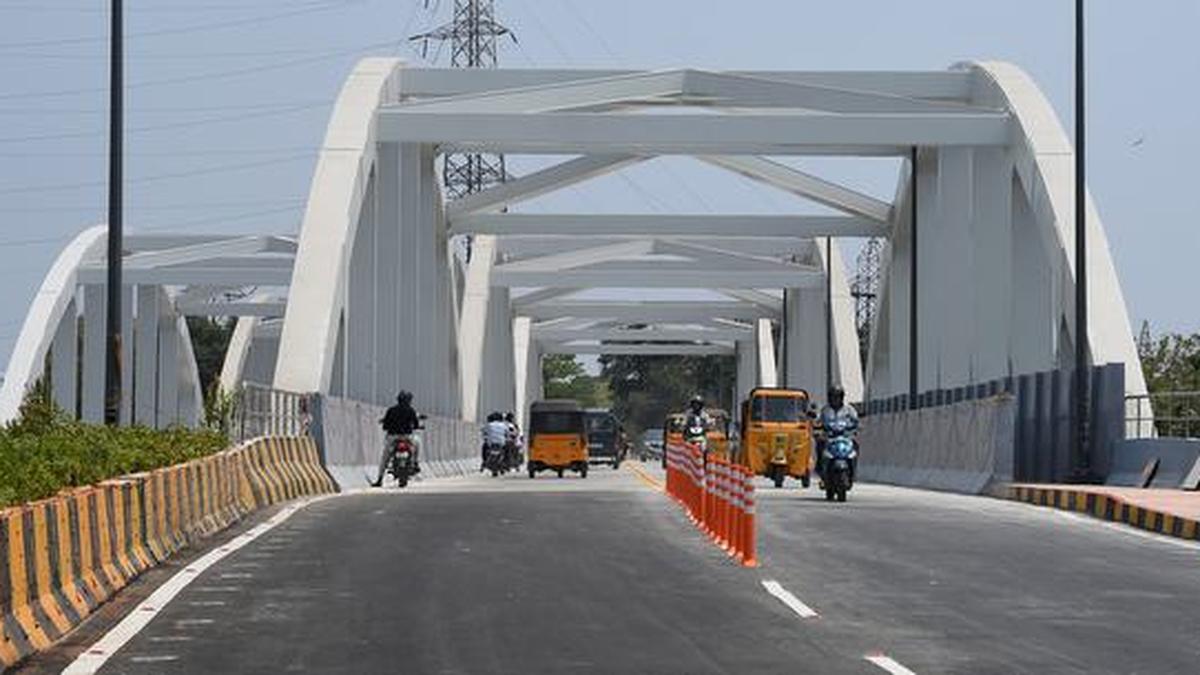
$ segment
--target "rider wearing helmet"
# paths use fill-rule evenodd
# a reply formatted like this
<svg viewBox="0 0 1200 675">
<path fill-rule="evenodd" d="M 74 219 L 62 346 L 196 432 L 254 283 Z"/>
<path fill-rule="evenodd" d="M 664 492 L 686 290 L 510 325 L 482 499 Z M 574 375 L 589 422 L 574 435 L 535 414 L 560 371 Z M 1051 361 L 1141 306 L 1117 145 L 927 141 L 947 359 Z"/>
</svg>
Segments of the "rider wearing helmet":
<svg viewBox="0 0 1200 675">
<path fill-rule="evenodd" d="M 702 396 L 697 394 L 692 397 L 690 401 L 684 428 L 686 430 L 698 427 L 707 431 L 711 423 L 711 419 L 704 410 L 705 402 Z"/>
<path fill-rule="evenodd" d="M 386 437 L 376 480 L 371 484 L 376 487 L 380 487 L 391 456 L 391 451 L 397 441 L 402 437 L 408 437 L 413 450 L 414 473 L 420 473 L 419 462 L 421 443 L 419 435 L 414 432 L 421 428 L 421 418 L 412 406 L 412 392 L 400 391 L 397 397 L 397 403 L 388 409 L 380 422 Z"/>
<path fill-rule="evenodd" d="M 503 413 L 493 412 L 486 417 L 487 421 L 482 430 L 481 457 L 481 472 L 486 467 L 487 449 L 489 445 L 498 445 L 503 447 L 508 443 L 510 435 L 510 426 L 504 419 Z"/>
<path fill-rule="evenodd" d="M 819 422 L 822 429 L 834 421 L 840 419 L 850 421 L 850 428 L 858 428 L 858 414 L 853 406 L 845 402 L 845 391 L 841 386 L 832 385 L 827 392 L 827 403 L 820 413 Z M 823 434 L 818 443 L 817 464 L 816 470 L 819 476 L 823 476 L 824 439 Z M 853 476 L 856 465 L 856 460 L 851 460 L 851 475 Z M 854 444 L 857 448 L 857 439 Z"/>
</svg>

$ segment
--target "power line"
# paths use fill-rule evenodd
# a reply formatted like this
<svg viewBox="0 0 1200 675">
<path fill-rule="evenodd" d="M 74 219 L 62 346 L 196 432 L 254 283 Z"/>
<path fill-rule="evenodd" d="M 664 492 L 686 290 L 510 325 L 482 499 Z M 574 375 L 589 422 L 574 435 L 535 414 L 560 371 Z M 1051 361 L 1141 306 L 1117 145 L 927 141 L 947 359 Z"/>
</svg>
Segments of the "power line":
<svg viewBox="0 0 1200 675">
<path fill-rule="evenodd" d="M 228 29 L 263 24 L 310 14 L 345 8 L 349 4 L 360 4 L 369 0 L 344 0 L 336 2 L 330 1 L 315 3 L 308 7 L 258 16 L 177 27 L 130 33 L 124 36 L 126 40 L 151 38 Z M 9 43 L 0 43 L 0 50 L 20 48 L 81 44 L 104 43 L 108 41 L 108 36 L 81 36 L 79 37 Z"/>
<path fill-rule="evenodd" d="M 130 111 L 138 114 L 156 114 L 199 113 L 199 112 L 278 109 L 305 105 L 332 104 L 328 99 L 308 99 L 302 100 L 266 102 L 238 105 L 155 106 L 140 107 Z M 76 114 L 80 115 L 107 114 L 107 109 L 99 107 L 2 107 L 0 111 L 0 115 L 19 115 Z"/>
<path fill-rule="evenodd" d="M 355 49 L 335 51 L 309 57 L 235 69 L 137 82 L 125 85 L 125 91 L 147 87 L 180 84 L 233 77 L 288 68 L 359 53 L 366 51 L 395 45 L 398 41 L 393 40 L 361 46 Z M 80 88 L 76 89 L 0 94 L 0 100 L 20 100 L 54 98 L 88 94 L 102 94 L 107 92 L 107 88 Z"/>
<path fill-rule="evenodd" d="M 126 180 L 126 184 L 141 184 L 209 174 L 245 170 L 311 159 L 312 153 L 261 161 L 222 165 L 171 173 L 150 175 Z M 19 194 L 52 192 L 76 189 L 107 186 L 107 180 L 28 186 L 16 186 L 0 187 L 0 194 Z"/>
<path fill-rule="evenodd" d="M 217 216 L 194 219 L 189 219 L 139 228 L 128 233 L 135 237 L 139 234 L 147 232 L 156 232 L 174 229 L 181 229 L 216 223 L 235 222 L 249 220 L 270 215 L 299 211 L 302 206 L 289 206 L 291 207 L 260 210 L 226 216 Z M 0 240 L 0 248 L 10 248 L 66 242 L 74 238 L 78 233 L 53 237 L 22 239 Z"/>
<path fill-rule="evenodd" d="M 215 117 L 134 127 L 125 130 L 127 134 L 134 134 L 193 127 L 270 117 L 322 108 L 332 105 L 327 101 L 312 104 L 307 104 L 284 109 Z M 71 132 L 13 137 L 0 137 L 0 144 L 5 144 L 96 137 L 98 133 L 91 131 L 86 132 Z"/>
<path fill-rule="evenodd" d="M 193 211 L 207 209 L 239 208 L 247 206 L 278 205 L 286 205 L 302 204 L 306 200 L 299 198 L 294 199 L 254 200 L 241 200 L 222 202 L 196 202 L 133 206 L 128 209 L 132 211 Z M 53 206 L 23 207 L 0 207 L 0 213 L 31 213 L 54 212 L 86 212 L 100 210 L 101 206 L 93 205 L 57 205 Z"/>
</svg>

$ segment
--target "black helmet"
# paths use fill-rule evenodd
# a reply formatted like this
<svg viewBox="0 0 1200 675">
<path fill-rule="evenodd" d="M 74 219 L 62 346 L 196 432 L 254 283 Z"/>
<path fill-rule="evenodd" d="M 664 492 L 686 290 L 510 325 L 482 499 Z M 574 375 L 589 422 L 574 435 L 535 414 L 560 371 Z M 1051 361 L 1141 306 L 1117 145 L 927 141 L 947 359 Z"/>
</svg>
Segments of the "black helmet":
<svg viewBox="0 0 1200 675">
<path fill-rule="evenodd" d="M 844 389 L 838 385 L 829 386 L 828 393 L 828 398 L 830 402 L 837 401 L 841 402 L 844 401 L 845 395 Z"/>
<path fill-rule="evenodd" d="M 487 420 L 489 422 L 495 422 L 503 420 L 503 416 L 498 412 L 492 412 L 488 415 Z"/>
<path fill-rule="evenodd" d="M 689 405 L 693 410 L 698 411 L 704 407 L 704 399 L 700 395 L 696 395 L 691 398 Z"/>
<path fill-rule="evenodd" d="M 410 403 L 413 398 L 413 394 L 406 390 L 401 390 L 397 397 L 397 401 L 402 404 Z"/>
<path fill-rule="evenodd" d="M 515 422 L 515 415 L 513 412 L 509 412 L 504 415 L 504 420 L 508 422 Z"/>
</svg>

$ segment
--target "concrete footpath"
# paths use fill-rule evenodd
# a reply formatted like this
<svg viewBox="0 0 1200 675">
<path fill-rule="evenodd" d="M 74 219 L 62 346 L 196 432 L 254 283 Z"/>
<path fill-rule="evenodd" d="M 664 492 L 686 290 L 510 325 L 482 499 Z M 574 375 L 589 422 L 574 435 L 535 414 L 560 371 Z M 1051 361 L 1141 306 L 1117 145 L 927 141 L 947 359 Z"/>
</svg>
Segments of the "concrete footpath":
<svg viewBox="0 0 1200 675">
<path fill-rule="evenodd" d="M 1160 534 L 1192 540 L 1200 539 L 1200 492 L 1166 489 L 1152 489 L 1091 485 L 1012 484 L 1006 488 L 1006 496 L 1014 500 L 1081 513 L 1105 520 L 1129 525 Z"/>
</svg>

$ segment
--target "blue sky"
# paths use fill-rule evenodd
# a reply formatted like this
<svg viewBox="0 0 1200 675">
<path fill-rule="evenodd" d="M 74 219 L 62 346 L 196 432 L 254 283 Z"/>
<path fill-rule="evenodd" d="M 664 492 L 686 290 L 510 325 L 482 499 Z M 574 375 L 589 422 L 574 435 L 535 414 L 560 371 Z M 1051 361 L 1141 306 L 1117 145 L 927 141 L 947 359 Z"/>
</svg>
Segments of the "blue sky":
<svg viewBox="0 0 1200 675">
<path fill-rule="evenodd" d="M 370 53 L 421 59 L 403 37 L 446 20 L 452 0 L 370 0 L 284 2 L 280 0 L 128 0 L 128 224 L 131 229 L 282 233 L 295 231 L 331 103 L 354 60 Z M 965 59 L 1002 59 L 1017 63 L 1033 74 L 1070 129 L 1072 85 L 1071 0 L 945 0 L 806 2 L 794 0 L 698 1 L 672 0 L 496 0 L 498 16 L 518 33 L 519 45 L 505 44 L 501 61 L 511 67 L 870 69 L 940 69 Z M 1104 220 L 1135 327 L 1146 318 L 1159 330 L 1200 331 L 1200 314 L 1186 292 L 1200 286 L 1200 233 L 1193 158 L 1200 155 L 1196 90 L 1200 53 L 1190 47 L 1200 25 L 1200 4 L 1194 0 L 1157 0 L 1148 3 L 1090 2 L 1090 186 Z M 0 0 L 0 271 L 0 364 L 6 360 L 32 295 L 62 244 L 81 228 L 104 220 L 107 4 L 88 0 Z M 543 201 L 530 208 L 626 211 L 771 212 L 795 207 L 789 200 L 682 160 L 649 164 Z M 890 198 L 893 164 L 828 160 L 808 165 L 824 175 Z"/>
</svg>

